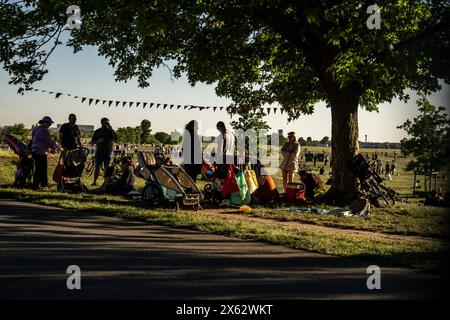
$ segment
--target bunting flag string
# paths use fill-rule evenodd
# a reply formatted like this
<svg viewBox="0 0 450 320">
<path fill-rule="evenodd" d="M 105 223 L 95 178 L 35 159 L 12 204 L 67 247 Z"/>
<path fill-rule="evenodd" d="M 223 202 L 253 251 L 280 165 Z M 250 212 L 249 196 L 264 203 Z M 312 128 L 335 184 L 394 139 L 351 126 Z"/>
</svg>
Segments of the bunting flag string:
<svg viewBox="0 0 450 320">
<path fill-rule="evenodd" d="M 180 110 L 181 108 L 184 110 L 196 110 L 203 111 L 212 109 L 215 113 L 217 110 L 222 111 L 228 111 L 232 110 L 237 106 L 231 105 L 227 107 L 223 106 L 210 106 L 188 105 L 161 103 L 150 102 L 134 101 L 111 100 L 105 99 L 87 97 L 83 96 L 75 95 L 68 93 L 49 91 L 41 89 L 33 88 L 32 91 L 37 92 L 41 92 L 56 96 L 55 99 L 57 99 L 64 95 L 72 98 L 77 100 L 80 99 L 80 102 L 83 103 L 87 101 L 89 106 L 94 102 L 94 106 L 98 104 L 101 101 L 103 105 L 107 104 L 110 108 L 113 104 L 117 108 L 121 104 L 123 108 L 127 105 L 131 108 L 134 104 L 138 109 L 141 105 L 144 110 L 148 106 L 151 110 L 153 106 L 158 110 L 160 106 L 164 110 L 168 109 L 172 110 L 173 109 Z M 259 106 L 253 109 L 254 111 L 259 110 L 262 114 L 266 115 L 270 115 L 271 110 L 275 116 L 279 108 L 280 115 L 283 115 L 284 111 L 283 108 L 273 107 L 265 107 Z"/>
</svg>

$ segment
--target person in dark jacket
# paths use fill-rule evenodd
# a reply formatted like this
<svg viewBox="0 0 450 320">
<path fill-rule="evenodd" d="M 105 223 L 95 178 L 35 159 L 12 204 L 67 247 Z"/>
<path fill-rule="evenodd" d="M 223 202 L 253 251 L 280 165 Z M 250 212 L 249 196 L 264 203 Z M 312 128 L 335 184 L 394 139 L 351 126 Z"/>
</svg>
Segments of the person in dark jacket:
<svg viewBox="0 0 450 320">
<path fill-rule="evenodd" d="M 198 134 L 198 123 L 196 120 L 192 120 L 186 125 L 183 138 L 183 167 L 187 174 L 196 182 L 197 178 L 201 171 L 202 161 L 202 157 L 201 140 Z"/>
<path fill-rule="evenodd" d="M 70 114 L 68 118 L 69 122 L 63 124 L 60 128 L 59 133 L 59 137 L 61 146 L 66 153 L 70 150 L 76 149 L 78 147 L 82 147 L 81 140 L 81 134 L 79 128 L 76 124 L 77 119 L 75 114 Z"/>
</svg>

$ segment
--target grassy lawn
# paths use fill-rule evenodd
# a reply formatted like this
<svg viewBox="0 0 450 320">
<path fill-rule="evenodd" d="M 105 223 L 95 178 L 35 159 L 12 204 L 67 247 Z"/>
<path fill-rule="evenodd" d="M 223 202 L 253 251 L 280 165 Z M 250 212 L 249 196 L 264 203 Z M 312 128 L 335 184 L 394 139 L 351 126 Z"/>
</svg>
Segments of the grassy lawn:
<svg viewBox="0 0 450 320">
<path fill-rule="evenodd" d="M 290 213 L 284 208 L 255 208 L 254 213 L 244 216 L 258 218 L 258 222 L 251 222 L 245 219 L 236 219 L 236 214 L 221 213 L 221 209 L 212 209 L 197 212 L 186 210 L 171 212 L 164 209 L 150 210 L 143 208 L 139 201 L 130 201 L 114 196 L 86 194 L 63 194 L 55 192 L 55 185 L 48 191 L 34 191 L 26 189 L 15 189 L 7 186 L 13 182 L 14 166 L 12 162 L 16 157 L 11 152 L 0 151 L 0 197 L 11 198 L 75 210 L 82 214 L 90 212 L 121 217 L 151 223 L 186 228 L 240 238 L 261 241 L 321 253 L 347 257 L 371 259 L 383 264 L 409 266 L 432 270 L 443 270 L 448 267 L 445 258 L 449 252 L 448 239 L 448 213 L 440 208 L 420 206 L 417 202 L 400 204 L 393 209 L 375 209 L 369 218 L 347 217 L 343 218 L 325 215 Z M 54 156 L 49 160 L 50 176 L 58 158 Z M 348 230 L 367 230 L 375 233 L 357 234 Z M 83 179 L 89 184 L 92 178 L 84 175 Z M 292 224 L 279 224 L 280 221 L 294 222 Z M 217 215 L 206 214 L 215 210 Z M 313 225 L 322 228 L 309 228 Z M 145 183 L 139 179 L 140 186 Z"/>
<path fill-rule="evenodd" d="M 369 217 L 339 217 L 321 214 L 316 214 L 292 212 L 287 211 L 290 208 L 257 208 L 253 214 L 254 216 L 282 221 L 293 221 L 323 226 L 347 229 L 371 231 L 382 233 L 404 235 L 410 235 L 448 239 L 450 235 L 450 221 L 448 212 L 448 208 L 430 207 L 426 207 L 416 201 L 410 201 L 410 203 L 402 203 L 398 204 L 393 208 L 373 208 Z M 319 206 L 323 208 L 330 208 L 325 206 Z"/>
</svg>

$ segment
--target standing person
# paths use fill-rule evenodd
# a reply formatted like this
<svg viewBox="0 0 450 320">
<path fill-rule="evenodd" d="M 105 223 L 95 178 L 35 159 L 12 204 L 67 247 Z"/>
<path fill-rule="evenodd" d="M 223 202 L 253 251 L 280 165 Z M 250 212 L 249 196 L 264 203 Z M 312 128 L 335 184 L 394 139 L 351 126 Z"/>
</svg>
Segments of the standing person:
<svg viewBox="0 0 450 320">
<path fill-rule="evenodd" d="M 216 139 L 217 143 L 217 150 L 215 155 L 217 164 L 234 164 L 234 160 L 235 138 L 234 136 L 229 130 L 228 131 L 223 121 L 219 121 L 216 125 L 217 130 L 221 133 L 219 135 Z"/>
<path fill-rule="evenodd" d="M 298 157 L 300 153 L 300 146 L 295 136 L 295 132 L 288 132 L 288 142 L 285 143 L 281 150 L 282 155 L 283 159 L 280 165 L 280 169 L 282 170 L 283 182 L 283 192 L 285 192 L 287 184 L 293 181 L 294 174 L 299 168 L 298 161 Z"/>
<path fill-rule="evenodd" d="M 104 165 L 105 173 L 110 164 L 112 151 L 113 151 L 113 145 L 117 138 L 115 131 L 112 128 L 107 118 L 101 118 L 101 127 L 94 132 L 91 143 L 96 144 L 95 162 L 94 179 L 92 186 L 96 186 L 100 171 L 101 166 Z"/>
<path fill-rule="evenodd" d="M 388 175 L 390 172 L 390 166 L 389 161 L 386 161 L 385 168 L 385 175 Z"/>
<path fill-rule="evenodd" d="M 314 154 L 313 158 L 313 162 L 314 168 L 316 165 L 317 160 L 317 156 L 318 155 Z"/>
<path fill-rule="evenodd" d="M 35 127 L 32 132 L 31 150 L 33 159 L 35 163 L 35 170 L 33 178 L 33 189 L 37 189 L 40 187 L 48 187 L 48 178 L 47 169 L 48 165 L 47 160 L 47 156 L 50 151 L 50 149 L 54 149 L 56 147 L 56 143 L 52 140 L 51 135 L 48 129 L 54 121 L 48 116 L 44 116 L 42 120 L 39 121 L 39 126 Z"/>
<path fill-rule="evenodd" d="M 75 114 L 70 114 L 68 118 L 69 122 L 62 125 L 59 131 L 59 140 L 63 149 L 65 154 L 67 155 L 67 151 L 75 149 L 78 147 L 82 147 L 81 140 L 81 134 L 79 128 L 76 124 L 77 119 Z"/>
<path fill-rule="evenodd" d="M 396 161 L 394 160 L 392 160 L 391 165 L 391 173 L 394 177 L 395 174 L 396 168 Z"/>
<path fill-rule="evenodd" d="M 195 183 L 197 178 L 201 171 L 202 161 L 202 157 L 201 140 L 198 134 L 198 122 L 195 120 L 191 120 L 185 127 L 183 138 L 183 168 L 194 181 Z"/>
<path fill-rule="evenodd" d="M 380 159 L 377 159 L 376 164 L 376 173 L 379 175 L 383 174 L 382 173 L 382 169 L 383 165 Z"/>
<path fill-rule="evenodd" d="M 326 168 L 328 161 L 328 156 L 326 153 L 324 156 L 324 165 Z"/>
</svg>

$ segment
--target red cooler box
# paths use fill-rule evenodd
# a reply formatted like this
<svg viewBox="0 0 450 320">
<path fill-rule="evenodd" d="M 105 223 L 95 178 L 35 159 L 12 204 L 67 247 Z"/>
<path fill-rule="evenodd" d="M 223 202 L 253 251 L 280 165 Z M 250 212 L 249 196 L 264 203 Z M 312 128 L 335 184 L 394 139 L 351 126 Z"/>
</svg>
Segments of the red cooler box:
<svg viewBox="0 0 450 320">
<path fill-rule="evenodd" d="M 287 202 L 294 202 L 305 201 L 305 187 L 303 183 L 288 183 L 286 187 L 286 189 L 285 198 Z"/>
</svg>

